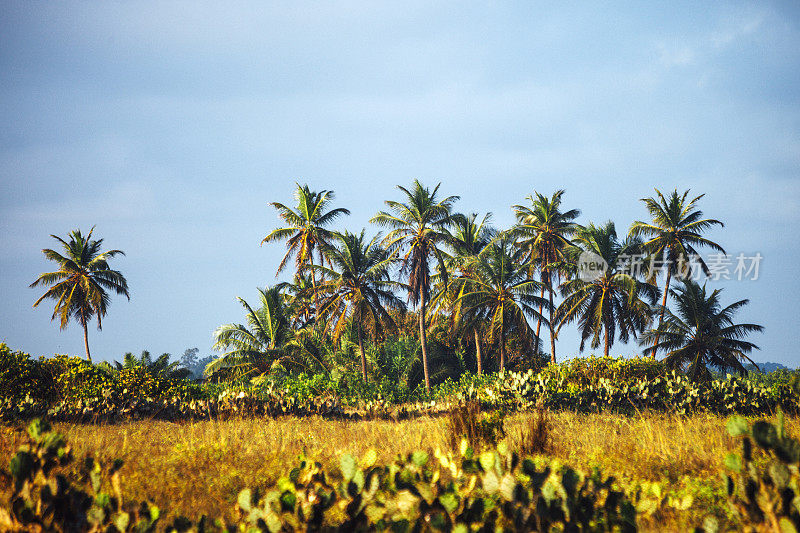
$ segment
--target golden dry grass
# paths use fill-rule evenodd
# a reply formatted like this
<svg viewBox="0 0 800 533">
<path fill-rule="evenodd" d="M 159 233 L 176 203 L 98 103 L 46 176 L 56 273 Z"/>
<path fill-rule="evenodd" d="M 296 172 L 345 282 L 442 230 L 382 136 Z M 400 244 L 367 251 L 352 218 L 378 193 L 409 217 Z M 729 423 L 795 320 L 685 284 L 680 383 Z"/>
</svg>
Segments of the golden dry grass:
<svg viewBox="0 0 800 533">
<path fill-rule="evenodd" d="M 389 462 L 397 456 L 418 449 L 447 449 L 449 440 L 443 418 L 422 418 L 404 421 L 356 421 L 287 418 L 176 423 L 153 421 L 130 422 L 113 425 L 57 425 L 57 429 L 65 434 L 77 458 L 89 453 L 102 460 L 123 459 L 123 486 L 126 497 L 132 500 L 150 499 L 170 515 L 226 517 L 230 519 L 237 493 L 244 487 L 268 487 L 289 471 L 304 450 L 332 472 L 338 472 L 339 456 L 344 453 L 363 455 L 369 448 L 376 448 L 380 462 Z M 678 417 L 662 414 L 645 414 L 633 417 L 606 414 L 582 415 L 571 413 L 550 413 L 551 437 L 550 455 L 583 470 L 596 465 L 624 480 L 648 480 L 679 484 L 690 478 L 717 485 L 723 457 L 737 446 L 725 431 L 725 418 L 705 415 Z M 21 428 L 6 427 L 0 434 L 0 461 L 5 465 L 25 438 Z M 662 515 L 642 522 L 646 529 L 684 527 L 696 522 L 697 517 L 667 517 Z M 509 444 L 513 447 L 521 429 L 530 422 L 531 414 L 518 414 L 506 420 Z M 800 435 L 800 421 L 787 418 L 788 433 Z"/>
</svg>

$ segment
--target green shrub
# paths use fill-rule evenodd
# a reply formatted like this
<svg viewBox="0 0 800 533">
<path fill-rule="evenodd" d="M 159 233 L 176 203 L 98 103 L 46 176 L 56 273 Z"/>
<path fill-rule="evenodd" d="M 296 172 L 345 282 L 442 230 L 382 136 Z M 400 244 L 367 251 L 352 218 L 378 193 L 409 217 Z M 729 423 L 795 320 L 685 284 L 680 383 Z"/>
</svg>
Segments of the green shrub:
<svg viewBox="0 0 800 533">
<path fill-rule="evenodd" d="M 666 373 L 662 363 L 651 358 L 626 358 L 596 357 L 592 356 L 588 358 L 575 358 L 567 360 L 559 364 L 546 366 L 539 374 L 545 379 L 563 379 L 567 386 L 571 385 L 579 389 L 591 386 L 597 386 L 604 380 L 610 381 L 619 386 L 624 385 L 629 385 L 641 380 L 651 380 Z"/>
<path fill-rule="evenodd" d="M 46 364 L 50 369 L 55 378 L 57 390 L 60 398 L 68 401 L 96 399 L 109 395 L 117 387 L 113 372 L 79 357 L 72 357 L 65 355 L 57 355 L 53 358 L 46 360 Z"/>
<path fill-rule="evenodd" d="M 40 360 L 31 359 L 30 355 L 26 353 L 12 350 L 4 343 L 0 343 L 0 397 L 18 401 L 28 397 L 39 400 L 52 399 L 56 393 L 52 378 L 46 365 Z"/>
</svg>

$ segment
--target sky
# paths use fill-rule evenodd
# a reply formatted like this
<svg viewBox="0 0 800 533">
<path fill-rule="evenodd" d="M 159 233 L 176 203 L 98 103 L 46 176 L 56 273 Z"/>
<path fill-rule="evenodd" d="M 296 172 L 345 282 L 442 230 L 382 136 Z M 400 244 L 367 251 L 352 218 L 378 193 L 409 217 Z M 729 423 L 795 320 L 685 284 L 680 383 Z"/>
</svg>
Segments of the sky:
<svg viewBox="0 0 800 533">
<path fill-rule="evenodd" d="M 455 207 L 463 213 L 491 211 L 499 229 L 513 224 L 512 207 L 533 193 L 565 189 L 564 207 L 581 209 L 580 223 L 614 221 L 620 233 L 649 215 L 640 199 L 674 189 L 707 195 L 698 202 L 705 215 L 726 223 L 707 234 L 733 256 L 761 254 L 758 279 L 709 280 L 709 287 L 722 289 L 722 303 L 750 299 L 736 320 L 765 325 L 765 331 L 749 338 L 761 347 L 753 359 L 800 366 L 796 335 L 800 328 L 797 231 L 800 215 L 800 6 L 791 2 L 611 2 L 423 2 L 2 2 L 0 11 L 0 341 L 34 355 L 83 354 L 82 330 L 77 323 L 62 331 L 51 319 L 52 303 L 31 307 L 44 289 L 28 287 L 40 273 L 55 269 L 40 252 L 74 229 L 94 230 L 107 247 L 126 251 L 111 262 L 128 280 L 131 298 L 113 297 L 101 331 L 88 330 L 94 359 L 119 360 L 125 352 L 181 353 L 192 346 L 212 355 L 213 331 L 220 325 L 245 319 L 237 295 L 255 303 L 258 287 L 274 284 L 283 244 L 258 245 L 280 222 L 269 202 L 291 203 L 295 181 L 337 193 L 333 204 L 353 211 L 338 227 L 376 233 L 367 220 L 415 179 L 461 198 Z M 559 358 L 578 354 L 578 330 L 565 326 L 556 345 Z M 632 356 L 640 347 L 616 343 L 611 354 Z"/>
</svg>

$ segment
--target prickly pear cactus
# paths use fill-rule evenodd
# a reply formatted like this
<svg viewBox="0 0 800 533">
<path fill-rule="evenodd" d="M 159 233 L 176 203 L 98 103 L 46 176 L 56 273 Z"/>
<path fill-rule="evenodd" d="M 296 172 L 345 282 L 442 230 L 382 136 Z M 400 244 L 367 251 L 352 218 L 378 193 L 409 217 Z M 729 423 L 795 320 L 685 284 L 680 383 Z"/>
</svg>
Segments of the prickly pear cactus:
<svg viewBox="0 0 800 533">
<path fill-rule="evenodd" d="M 29 442 L 21 447 L 10 463 L 10 490 L 9 509 L 0 509 L 0 528 L 4 531 L 53 531 L 57 532 L 88 531 L 126 531 L 148 532 L 153 531 L 159 516 L 159 508 L 144 502 L 138 507 L 123 509 L 118 469 L 122 466 L 121 461 L 116 461 L 110 466 L 106 467 L 88 456 L 84 462 L 83 474 L 87 489 L 71 484 L 63 474 L 61 470 L 72 462 L 72 454 L 63 436 L 53 431 L 48 422 L 36 419 L 28 427 Z"/>
<path fill-rule="evenodd" d="M 732 507 L 745 521 L 754 524 L 753 531 L 767 530 L 787 532 L 800 532 L 800 474 L 798 470 L 800 463 L 800 442 L 785 433 L 783 415 L 779 410 L 777 423 L 760 420 L 750 425 L 746 419 L 736 416 L 728 420 L 727 429 L 732 436 L 741 438 L 742 450 L 741 455 L 731 454 L 726 457 L 725 464 L 730 473 L 727 477 L 727 490 Z"/>
</svg>

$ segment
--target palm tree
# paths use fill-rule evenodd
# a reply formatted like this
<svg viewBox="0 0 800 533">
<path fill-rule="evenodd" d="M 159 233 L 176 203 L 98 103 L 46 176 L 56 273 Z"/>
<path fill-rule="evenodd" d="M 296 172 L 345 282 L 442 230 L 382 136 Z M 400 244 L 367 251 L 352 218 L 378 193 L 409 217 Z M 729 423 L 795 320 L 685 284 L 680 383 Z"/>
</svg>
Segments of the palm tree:
<svg viewBox="0 0 800 533">
<path fill-rule="evenodd" d="M 254 309 L 242 298 L 237 298 L 246 311 L 246 325 L 233 323 L 220 326 L 214 333 L 213 349 L 225 352 L 207 366 L 204 373 L 209 376 L 222 370 L 241 376 L 253 373 L 261 374 L 287 360 L 284 348 L 293 333 L 290 327 L 291 309 L 287 306 L 281 293 L 276 287 L 259 289 L 260 308 Z"/>
<path fill-rule="evenodd" d="M 314 267 L 313 253 L 317 252 L 320 264 L 324 264 L 325 252 L 333 236 L 333 232 L 325 228 L 342 215 L 349 215 L 350 211 L 344 208 L 337 208 L 326 211 L 327 206 L 335 197 L 334 192 L 325 190 L 318 192 L 311 191 L 308 186 L 296 184 L 295 196 L 298 207 L 294 210 L 281 203 L 275 202 L 270 203 L 277 211 L 279 215 L 289 226 L 273 230 L 260 243 L 287 239 L 288 250 L 278 266 L 278 274 L 284 269 L 290 257 L 294 255 L 298 272 L 308 265 Z M 318 298 L 313 267 L 311 272 L 315 306 L 315 319 L 319 321 Z"/>
<path fill-rule="evenodd" d="M 403 309 L 403 302 L 391 291 L 397 284 L 390 280 L 389 269 L 393 261 L 393 256 L 378 244 L 379 235 L 365 243 L 365 233 L 363 229 L 358 236 L 349 232 L 336 236 L 339 244 L 331 247 L 328 252 L 328 259 L 333 268 L 318 267 L 329 280 L 325 285 L 325 290 L 332 295 L 323 303 L 322 309 L 323 315 L 328 315 L 334 338 L 338 340 L 348 323 L 352 323 L 356 331 L 361 360 L 362 379 L 367 382 L 367 366 L 363 340 L 364 326 L 368 326 L 374 338 L 382 334 L 386 327 L 396 329 L 395 324 L 387 309 Z"/>
<path fill-rule="evenodd" d="M 45 299 L 54 299 L 56 303 L 51 320 L 59 316 L 61 330 L 65 329 L 70 319 L 74 318 L 78 320 L 84 330 L 84 342 L 87 359 L 91 361 L 88 339 L 88 324 L 92 317 L 96 317 L 98 330 L 102 329 L 102 319 L 106 314 L 110 299 L 107 290 L 123 295 L 130 299 L 126 280 L 120 272 L 109 268 L 108 260 L 117 255 L 125 255 L 121 250 L 100 251 L 103 239 L 92 240 L 93 226 L 88 235 L 83 236 L 78 228 L 68 235 L 68 241 L 51 234 L 63 246 L 63 255 L 51 249 L 42 249 L 43 254 L 48 259 L 59 264 L 58 271 L 41 274 L 29 287 L 35 287 L 39 285 L 52 286 L 32 305 L 36 307 Z"/>
<path fill-rule="evenodd" d="M 453 279 L 449 286 L 443 284 L 438 296 L 438 300 L 446 300 L 447 304 L 453 308 L 453 316 L 459 320 L 457 325 L 462 332 L 471 333 L 474 339 L 476 352 L 477 372 L 479 376 L 483 373 L 480 328 L 485 318 L 477 307 L 466 306 L 463 298 L 458 298 L 466 291 L 469 280 L 467 273 L 470 259 L 480 253 L 492 240 L 498 232 L 489 225 L 492 215 L 488 212 L 478 223 L 478 213 L 473 213 L 468 216 L 457 214 L 452 216 L 452 230 L 444 230 L 449 236 L 448 243 L 451 250 L 446 262 L 447 270 L 454 273 Z"/>
<path fill-rule="evenodd" d="M 511 231 L 518 240 L 518 245 L 527 251 L 526 262 L 540 270 L 542 287 L 541 297 L 547 289 L 549 296 L 549 324 L 551 348 L 551 363 L 556 364 L 555 345 L 555 332 L 552 313 L 554 309 L 553 302 L 553 274 L 559 277 L 563 270 L 560 266 L 566 262 L 565 252 L 571 245 L 569 238 L 579 227 L 574 221 L 580 214 L 580 210 L 574 209 L 562 212 L 561 205 L 564 190 L 558 190 L 549 198 L 535 191 L 533 195 L 527 197 L 531 206 L 513 205 L 518 223 Z M 541 320 L 537 319 L 535 337 L 534 354 L 538 353 Z M 538 311 L 541 316 L 542 307 Z"/>
<path fill-rule="evenodd" d="M 296 329 L 303 329 L 313 322 L 316 312 L 314 308 L 314 294 L 315 296 L 314 283 L 310 275 L 301 272 L 294 275 L 293 282 L 283 282 L 279 283 L 275 286 L 282 294 L 293 311 L 292 327 Z"/>
<path fill-rule="evenodd" d="M 688 260 L 691 255 L 698 260 L 703 271 L 708 275 L 708 268 L 694 247 L 705 246 L 724 253 L 724 249 L 718 244 L 701 236 L 702 232 L 715 225 L 725 226 L 721 221 L 714 219 L 702 219 L 703 212 L 696 209 L 695 204 L 705 195 L 700 195 L 688 201 L 689 189 L 679 196 L 676 188 L 667 199 L 659 190 L 655 189 L 657 196 L 641 199 L 645 204 L 653 220 L 652 224 L 639 221 L 634 222 L 629 232 L 630 236 L 649 238 L 643 244 L 644 250 L 655 260 L 666 266 L 666 279 L 661 308 L 659 312 L 659 325 L 663 320 L 672 275 L 681 275 L 681 268 L 690 269 Z M 657 334 L 654 339 L 654 345 L 660 341 Z M 656 269 L 652 273 L 653 279 L 657 273 Z"/>
<path fill-rule="evenodd" d="M 499 335 L 500 359 L 500 370 L 506 366 L 506 335 L 514 329 L 522 338 L 529 337 L 530 331 L 526 315 L 542 319 L 541 313 L 536 309 L 549 304 L 546 300 L 535 294 L 541 290 L 541 284 L 528 276 L 528 267 L 520 261 L 522 252 L 514 248 L 507 236 L 495 240 L 470 260 L 464 274 L 469 279 L 458 298 L 467 310 L 488 317 L 493 340 L 495 335 Z"/>
<path fill-rule="evenodd" d="M 189 369 L 181 367 L 181 363 L 177 361 L 170 362 L 170 353 L 164 353 L 153 361 L 150 352 L 144 349 L 139 358 L 129 352 L 124 354 L 122 362 L 114 361 L 115 370 L 119 371 L 125 369 L 142 368 L 148 373 L 154 377 L 170 379 L 182 379 L 187 377 L 192 374 Z"/>
<path fill-rule="evenodd" d="M 750 333 L 763 331 L 763 327 L 755 324 L 733 324 L 733 314 L 749 302 L 745 298 L 722 309 L 719 299 L 720 288 L 708 294 L 705 287 L 689 279 L 683 279 L 683 286 L 671 292 L 677 308 L 677 314 L 667 311 L 666 316 L 659 328 L 645 333 L 641 339 L 642 343 L 656 342 L 644 351 L 653 355 L 660 350 L 666 353 L 665 360 L 667 367 L 685 369 L 692 380 L 700 380 L 709 378 L 707 365 L 711 365 L 723 371 L 731 369 L 745 375 L 746 370 L 743 364 L 745 360 L 755 364 L 746 354 L 759 347 L 742 339 Z"/>
<path fill-rule="evenodd" d="M 604 353 L 607 357 L 618 331 L 618 338 L 626 343 L 631 336 L 635 338 L 651 322 L 651 308 L 644 298 L 654 304 L 659 290 L 650 283 L 639 281 L 628 273 L 623 264 L 624 259 L 638 251 L 640 244 L 636 239 L 618 240 L 613 221 L 603 226 L 597 227 L 592 224 L 576 232 L 574 241 L 580 248 L 573 248 L 573 254 L 581 251 L 590 253 L 602 260 L 604 267 L 595 280 L 587 280 L 576 277 L 565 284 L 562 290 L 565 298 L 554 314 L 559 327 L 577 320 L 581 333 L 580 352 L 584 349 L 586 340 L 591 337 L 591 348 L 597 348 L 600 343 L 600 337 L 604 337 Z"/>
<path fill-rule="evenodd" d="M 430 381 L 426 340 L 426 307 L 430 298 L 431 279 L 430 272 L 430 260 L 436 259 L 439 270 L 446 284 L 447 274 L 444 263 L 445 256 L 440 247 L 448 240 L 448 236 L 443 230 L 451 224 L 451 213 L 453 204 L 458 200 L 459 196 L 449 196 L 440 200 L 436 197 L 441 183 L 432 190 L 422 186 L 416 179 L 411 190 L 397 186 L 406 196 L 407 202 L 386 201 L 389 212 L 381 211 L 371 219 L 372 223 L 391 228 L 384 241 L 388 250 L 404 249 L 401 272 L 408 276 L 408 285 L 409 301 L 419 308 L 419 326 L 426 390 L 430 393 Z"/>
</svg>

